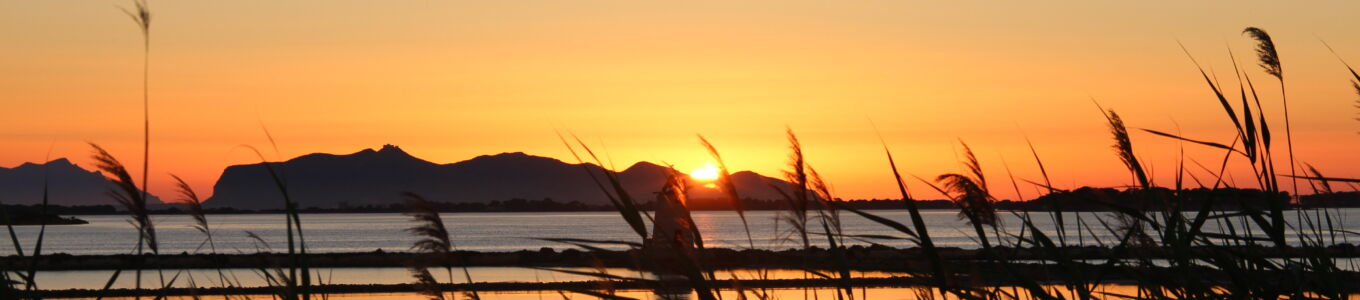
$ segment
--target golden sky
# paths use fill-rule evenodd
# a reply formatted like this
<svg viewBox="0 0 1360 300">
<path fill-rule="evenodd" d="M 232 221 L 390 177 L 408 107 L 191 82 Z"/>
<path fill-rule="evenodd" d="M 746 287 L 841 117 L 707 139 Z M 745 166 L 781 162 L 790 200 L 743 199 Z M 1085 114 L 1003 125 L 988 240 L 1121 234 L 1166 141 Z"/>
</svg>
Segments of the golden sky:
<svg viewBox="0 0 1360 300">
<path fill-rule="evenodd" d="M 897 193 L 873 127 L 876 123 L 905 173 L 928 177 L 959 170 L 957 139 L 967 141 L 980 158 L 1000 198 L 1013 198 L 1003 161 L 1021 178 L 1040 179 L 1024 141 L 1032 138 L 1058 187 L 1125 185 L 1132 181 L 1112 151 L 1104 120 L 1090 99 L 1121 112 L 1130 127 L 1159 129 L 1229 143 L 1234 134 L 1218 104 L 1176 42 L 1180 41 L 1231 90 L 1237 91 L 1226 49 L 1230 46 L 1258 84 L 1271 118 L 1281 122 L 1278 86 L 1256 67 L 1251 41 L 1238 33 L 1246 26 L 1259 26 L 1272 33 L 1280 50 L 1288 85 L 1297 156 L 1330 176 L 1360 177 L 1360 124 L 1345 69 L 1320 43 L 1323 39 L 1360 67 L 1360 1 L 679 1 L 152 1 L 151 52 L 152 192 L 171 196 L 169 172 L 185 178 L 206 195 L 223 167 L 257 160 L 237 145 L 268 147 L 260 123 L 266 124 L 277 140 L 282 159 L 314 152 L 347 153 L 391 143 L 433 162 L 451 163 L 483 154 L 518 151 L 571 160 L 553 130 L 572 131 L 607 151 L 620 169 L 636 161 L 668 162 L 688 171 L 709 161 L 694 135 L 701 132 L 720 148 L 731 168 L 777 176 L 786 158 L 785 126 L 793 128 L 802 138 L 809 159 L 844 198 L 893 198 Z M 0 1 L 0 142 L 0 167 L 42 160 L 47 152 L 90 166 L 88 141 L 100 143 L 129 165 L 141 166 L 141 36 L 132 21 L 118 9 L 131 1 Z M 1162 185 L 1174 178 L 1177 142 L 1135 131 L 1134 146 Z M 1222 153 L 1187 145 L 1187 155 L 1205 165 L 1217 165 Z M 1247 165 L 1238 161 L 1231 167 L 1240 186 L 1251 186 Z M 914 182 L 913 191 L 923 198 L 940 197 Z M 1033 198 L 1036 189 L 1021 182 L 1022 191 Z"/>
</svg>

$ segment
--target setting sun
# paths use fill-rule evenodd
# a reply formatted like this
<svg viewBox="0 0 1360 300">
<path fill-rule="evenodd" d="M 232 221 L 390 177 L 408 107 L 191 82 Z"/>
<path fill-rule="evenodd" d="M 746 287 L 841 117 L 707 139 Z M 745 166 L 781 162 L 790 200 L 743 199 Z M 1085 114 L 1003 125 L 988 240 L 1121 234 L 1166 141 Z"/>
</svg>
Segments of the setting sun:
<svg viewBox="0 0 1360 300">
<path fill-rule="evenodd" d="M 696 180 L 704 181 L 708 181 L 717 180 L 719 177 L 719 171 L 716 166 L 712 163 L 705 163 L 703 167 L 698 168 L 694 170 L 689 173 L 690 177 Z"/>
</svg>

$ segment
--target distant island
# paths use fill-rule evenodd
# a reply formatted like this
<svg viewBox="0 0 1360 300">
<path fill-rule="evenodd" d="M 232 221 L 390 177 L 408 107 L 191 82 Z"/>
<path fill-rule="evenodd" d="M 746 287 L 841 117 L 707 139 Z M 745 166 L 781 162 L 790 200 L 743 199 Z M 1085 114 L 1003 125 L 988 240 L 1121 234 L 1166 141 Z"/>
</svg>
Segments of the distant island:
<svg viewBox="0 0 1360 300">
<path fill-rule="evenodd" d="M 3 207 L 3 215 L 0 215 L 0 225 L 12 225 L 16 226 L 29 225 L 71 225 L 88 224 L 88 222 L 74 217 L 62 217 L 57 214 L 49 212 L 45 214 L 36 206 L 8 205 Z"/>
</svg>

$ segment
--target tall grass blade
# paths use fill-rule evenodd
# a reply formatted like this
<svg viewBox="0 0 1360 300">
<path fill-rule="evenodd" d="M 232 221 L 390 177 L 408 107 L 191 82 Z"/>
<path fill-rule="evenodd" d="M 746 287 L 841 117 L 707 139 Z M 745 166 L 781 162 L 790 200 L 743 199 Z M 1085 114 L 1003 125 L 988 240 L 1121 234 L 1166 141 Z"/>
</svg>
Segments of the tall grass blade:
<svg viewBox="0 0 1360 300">
<path fill-rule="evenodd" d="M 1360 95 L 1360 74 L 1347 63 L 1330 45 L 1323 41 L 1324 46 L 1337 58 L 1352 76 L 1353 79 L 1350 80 L 1352 86 L 1355 90 L 1358 95 Z M 1360 97 L 1355 102 L 1355 107 L 1360 109 Z M 1360 122 L 1360 117 L 1357 117 L 1356 120 Z"/>
<path fill-rule="evenodd" d="M 1139 128 L 1142 130 L 1149 133 L 1178 140 L 1226 150 L 1238 153 L 1245 157 L 1249 157 L 1247 153 L 1224 144 L 1187 138 L 1174 134 L 1159 131 L 1150 129 Z"/>
<path fill-rule="evenodd" d="M 646 226 L 643 216 L 643 212 L 639 209 L 636 203 L 628 193 L 614 173 L 610 169 L 605 169 L 605 165 L 586 144 L 577 137 L 573 135 L 574 139 L 577 143 L 595 162 L 603 171 L 603 177 L 609 182 L 609 188 L 612 188 L 612 197 L 617 197 L 616 208 L 636 233 L 643 239 L 647 239 Z M 604 188 L 603 192 L 610 194 L 611 190 Z"/>
<path fill-rule="evenodd" d="M 282 197 L 286 218 L 286 239 L 290 263 L 287 276 L 281 276 L 286 285 L 284 300 L 303 299 L 310 299 L 310 272 L 305 261 L 306 251 L 305 241 L 303 237 L 297 205 L 288 191 L 287 185 L 280 172 L 274 168 L 274 163 L 268 162 L 264 155 L 255 147 L 247 145 L 241 145 L 245 148 L 253 152 L 261 161 L 267 173 Z M 269 135 L 266 128 L 265 133 Z"/>
<path fill-rule="evenodd" d="M 727 195 L 731 202 L 741 221 L 748 240 L 748 247 L 755 249 L 753 238 L 750 232 L 750 227 L 746 217 L 744 204 L 731 177 L 729 170 L 717 149 L 706 139 L 701 135 L 698 136 L 701 143 L 715 161 L 719 170 L 719 177 L 717 181 L 717 186 Z"/>
<path fill-rule="evenodd" d="M 929 263 L 931 274 L 937 286 L 943 291 L 950 290 L 950 283 L 945 270 L 944 261 L 940 256 L 931 238 L 926 224 L 921 214 L 915 199 L 910 194 L 892 154 L 881 134 L 878 135 L 889 165 L 894 175 L 894 180 L 903 201 L 908 210 L 914 230 L 908 229 L 899 223 L 883 218 L 870 218 L 871 215 L 857 210 L 849 209 L 851 211 L 879 223 L 895 228 L 904 233 L 916 238 Z"/>
<path fill-rule="evenodd" d="M 49 183 L 50 176 L 47 169 L 48 168 L 45 164 L 44 170 L 43 193 L 42 191 L 41 205 L 39 215 L 41 217 L 39 233 L 31 256 L 31 262 L 27 271 L 25 290 L 31 291 L 37 289 L 36 276 L 38 268 L 38 261 L 42 256 L 42 248 L 44 244 L 47 222 L 50 190 Z"/>
</svg>

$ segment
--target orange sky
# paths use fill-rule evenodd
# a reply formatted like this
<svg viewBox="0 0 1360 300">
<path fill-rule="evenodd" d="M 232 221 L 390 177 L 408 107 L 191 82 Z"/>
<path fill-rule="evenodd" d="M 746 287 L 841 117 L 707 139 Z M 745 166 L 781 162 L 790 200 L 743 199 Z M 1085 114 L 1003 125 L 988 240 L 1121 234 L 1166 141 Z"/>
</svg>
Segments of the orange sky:
<svg viewBox="0 0 1360 300">
<path fill-rule="evenodd" d="M 1360 64 L 1360 1 L 1195 1 L 1190 3 L 1082 1 L 953 1 L 945 3 L 906 1 L 383 1 L 243 1 L 201 2 L 152 0 L 152 192 L 170 196 L 168 172 L 179 174 L 205 195 L 224 166 L 256 161 L 240 144 L 268 147 L 259 125 L 265 123 L 277 139 L 283 159 L 312 152 L 348 153 L 389 143 L 434 162 L 447 163 L 512 150 L 569 160 L 553 130 L 569 130 L 605 147 L 620 168 L 639 160 L 671 163 L 687 171 L 708 161 L 694 134 L 703 133 L 722 150 L 731 168 L 777 175 L 786 157 L 785 126 L 800 133 L 809 159 L 845 198 L 894 197 L 896 192 L 870 120 L 880 128 L 904 172 L 927 177 L 958 170 L 956 138 L 966 140 L 978 154 L 1000 198 L 1014 198 L 1002 164 L 1004 157 L 1018 177 L 1039 179 L 1023 138 L 1032 138 L 1059 187 L 1129 184 L 1129 176 L 1112 152 L 1104 120 L 1089 99 L 1119 111 L 1130 126 L 1174 130 L 1177 123 L 1186 135 L 1230 143 L 1233 133 L 1217 103 L 1176 43 L 1178 39 L 1235 91 L 1225 46 L 1231 46 L 1259 82 L 1273 120 L 1279 120 L 1278 88 L 1254 65 L 1250 41 L 1238 33 L 1245 26 L 1260 26 L 1276 37 L 1289 86 L 1297 155 L 1331 176 L 1360 177 L 1360 124 L 1345 70 L 1318 40 L 1325 39 L 1345 57 Z M 141 41 L 134 23 L 118 9 L 129 1 L 0 1 L 0 120 L 0 167 L 41 160 L 48 150 L 90 166 L 88 140 L 104 145 L 129 165 L 141 165 Z M 1160 183 L 1171 183 L 1177 143 L 1136 131 L 1133 143 Z M 1221 154 L 1188 145 L 1187 154 L 1206 165 L 1215 165 Z M 1235 179 L 1248 186 L 1246 165 L 1237 162 Z M 937 198 L 919 183 L 912 186 L 924 198 Z"/>
</svg>

